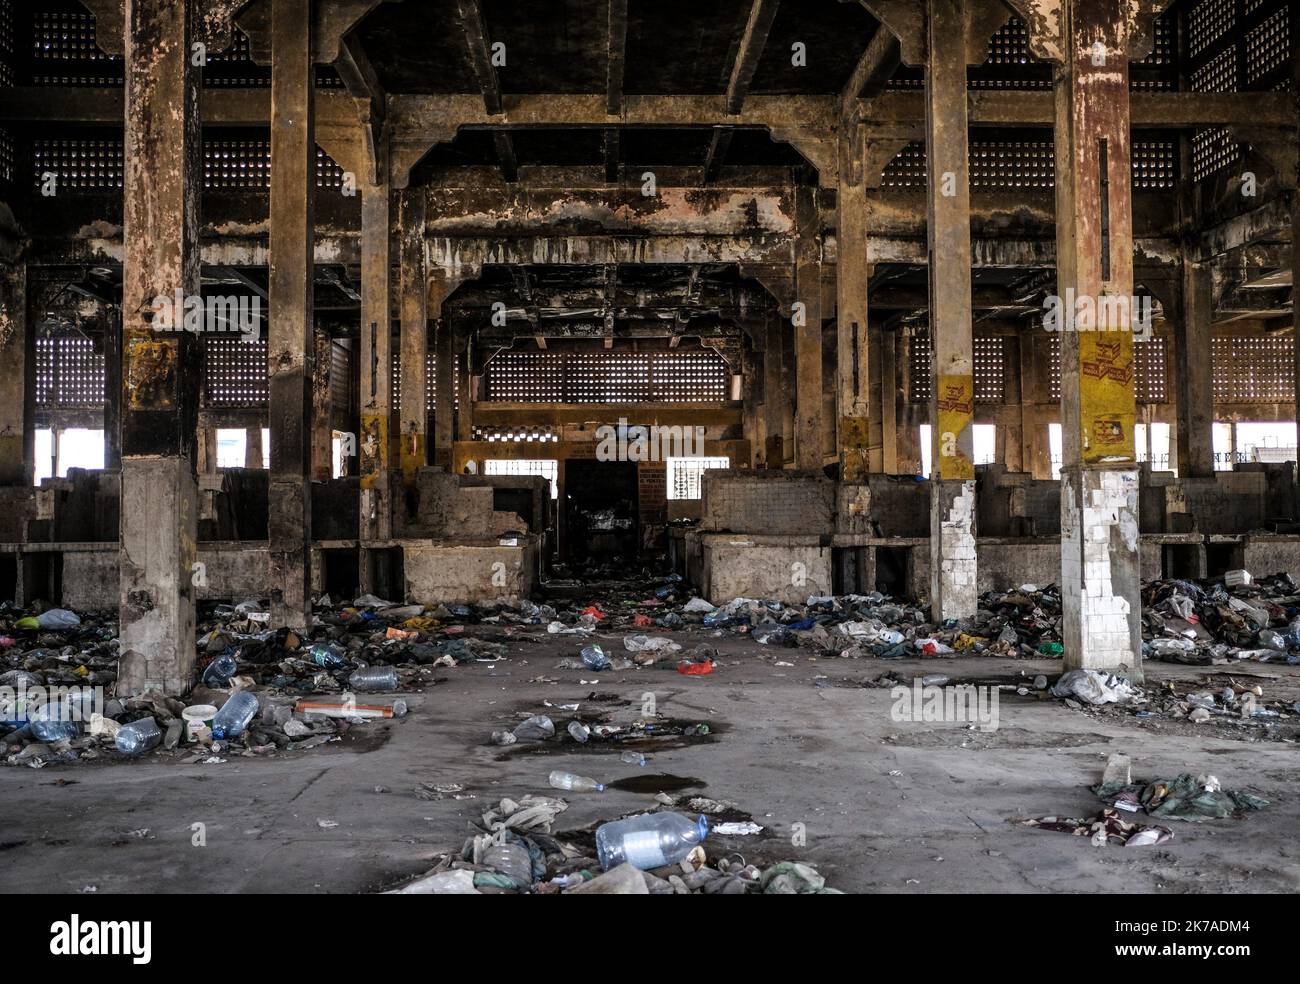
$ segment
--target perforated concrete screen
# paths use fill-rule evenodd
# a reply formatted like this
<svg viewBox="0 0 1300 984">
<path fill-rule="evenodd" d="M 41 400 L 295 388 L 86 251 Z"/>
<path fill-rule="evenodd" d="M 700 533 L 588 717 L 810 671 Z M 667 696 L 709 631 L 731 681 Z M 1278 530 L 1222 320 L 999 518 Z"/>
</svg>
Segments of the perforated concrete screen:
<svg viewBox="0 0 1300 984">
<path fill-rule="evenodd" d="M 487 364 L 485 376 L 486 400 L 499 402 L 620 403 L 663 402 L 697 403 L 725 401 L 727 397 L 728 372 L 723 358 L 712 352 L 686 353 L 500 353 Z"/>
<path fill-rule="evenodd" d="M 1216 403 L 1271 402 L 1289 402 L 1294 399 L 1295 387 L 1294 340 L 1290 337 L 1258 336 L 1219 336 L 1212 340 L 1214 398 Z"/>
<path fill-rule="evenodd" d="M 103 353 L 96 353 L 94 342 L 88 338 L 77 336 L 45 336 L 36 339 L 36 360 L 37 364 L 36 395 L 37 405 L 54 409 L 103 407 L 105 400 L 105 370 Z"/>
</svg>

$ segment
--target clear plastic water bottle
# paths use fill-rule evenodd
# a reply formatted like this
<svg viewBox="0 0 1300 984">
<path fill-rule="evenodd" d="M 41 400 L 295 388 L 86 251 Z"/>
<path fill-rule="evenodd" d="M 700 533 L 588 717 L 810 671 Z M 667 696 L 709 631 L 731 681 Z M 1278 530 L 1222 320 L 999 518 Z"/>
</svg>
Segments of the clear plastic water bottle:
<svg viewBox="0 0 1300 984">
<path fill-rule="evenodd" d="M 204 671 L 201 680 L 204 685 L 210 687 L 224 687 L 235 674 L 237 670 L 237 662 L 233 656 L 227 654 L 218 657 L 210 663 Z"/>
<path fill-rule="evenodd" d="M 398 689 L 398 680 L 396 671 L 394 667 L 373 666 L 357 670 L 349 678 L 349 685 L 352 689 L 364 692 L 379 692 L 392 691 Z"/>
<path fill-rule="evenodd" d="M 551 772 L 548 779 L 549 785 L 553 788 L 575 792 L 604 792 L 605 786 L 588 777 L 581 776 L 571 773 L 558 770 Z"/>
<path fill-rule="evenodd" d="M 581 652 L 581 660 L 588 668 L 597 671 L 602 671 L 610 666 L 609 659 L 600 646 L 596 645 L 591 645 L 584 648 Z"/>
<path fill-rule="evenodd" d="M 310 654 L 313 664 L 325 669 L 333 669 L 343 666 L 348 662 L 345 649 L 336 643 L 331 642 L 327 643 L 317 643 L 310 648 Z"/>
<path fill-rule="evenodd" d="M 590 729 L 586 727 L 583 723 L 577 720 L 573 720 L 569 724 L 567 728 L 569 734 L 576 741 L 584 744 L 588 742 L 590 734 Z"/>
<path fill-rule="evenodd" d="M 163 733 L 154 718 L 150 716 L 128 724 L 119 729 L 115 739 L 116 749 L 126 755 L 140 755 L 158 746 L 163 738 Z"/>
<path fill-rule="evenodd" d="M 249 692 L 240 690 L 233 694 L 218 711 L 213 720 L 213 737 L 218 740 L 233 738 L 243 733 L 258 711 L 259 705 L 256 696 Z"/>
<path fill-rule="evenodd" d="M 625 764 L 635 765 L 639 767 L 644 767 L 647 761 L 644 755 L 635 751 L 628 750 L 622 752 L 619 760 Z"/>
<path fill-rule="evenodd" d="M 30 710 L 28 720 L 30 731 L 36 739 L 42 742 L 50 742 L 77 738 L 82 732 L 82 726 L 67 703 L 52 704 L 46 703 Z"/>
<path fill-rule="evenodd" d="M 708 832 L 708 820 L 703 814 L 693 820 L 681 814 L 670 812 L 656 812 L 602 824 L 595 833 L 598 858 L 605 871 L 626 862 L 641 870 L 649 870 L 682 861 L 695 846 L 703 842 Z"/>
</svg>

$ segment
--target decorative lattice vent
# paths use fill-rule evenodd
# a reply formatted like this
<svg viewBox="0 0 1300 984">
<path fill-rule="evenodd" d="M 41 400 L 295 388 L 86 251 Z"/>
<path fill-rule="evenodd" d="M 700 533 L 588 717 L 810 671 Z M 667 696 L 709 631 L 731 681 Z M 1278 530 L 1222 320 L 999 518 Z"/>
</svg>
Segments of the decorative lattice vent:
<svg viewBox="0 0 1300 984">
<path fill-rule="evenodd" d="M 105 404 L 105 366 L 103 353 L 96 353 L 94 343 L 91 339 L 79 336 L 44 336 L 36 339 L 36 401 L 39 406 L 50 408 L 99 408 Z"/>
<path fill-rule="evenodd" d="M 1294 401 L 1295 395 L 1294 338 L 1269 336 L 1219 336 L 1212 340 L 1212 372 L 1214 399 L 1218 403 L 1269 402 L 1284 403 Z"/>
<path fill-rule="evenodd" d="M 1167 350 L 1166 337 L 1156 336 L 1149 339 L 1137 341 L 1134 348 L 1136 400 L 1140 403 L 1162 404 L 1168 402 L 1167 389 Z"/>
<path fill-rule="evenodd" d="M 723 402 L 727 397 L 728 373 L 723 359 L 714 352 L 683 353 L 500 353 L 488 363 L 485 375 L 486 400 L 501 402 L 560 403 Z"/>
<path fill-rule="evenodd" d="M 204 345 L 204 399 L 209 406 L 250 408 L 266 406 L 268 400 L 268 366 L 267 345 L 265 339 L 252 340 L 207 338 Z"/>
</svg>

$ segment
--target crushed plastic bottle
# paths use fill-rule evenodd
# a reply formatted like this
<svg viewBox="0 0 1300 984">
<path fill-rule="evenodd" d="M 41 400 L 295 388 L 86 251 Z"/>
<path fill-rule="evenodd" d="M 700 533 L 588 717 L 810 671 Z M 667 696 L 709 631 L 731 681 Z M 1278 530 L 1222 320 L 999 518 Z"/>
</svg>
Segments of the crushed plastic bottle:
<svg viewBox="0 0 1300 984">
<path fill-rule="evenodd" d="M 357 670 L 350 675 L 348 682 L 350 687 L 356 690 L 364 692 L 383 692 L 396 690 L 398 686 L 398 680 L 395 668 L 375 666 Z"/>
<path fill-rule="evenodd" d="M 596 833 L 596 848 L 602 868 L 607 871 L 625 862 L 641 870 L 648 870 L 680 862 L 706 838 L 709 827 L 707 817 L 701 814 L 696 820 L 674 812 L 656 812 L 601 824 Z"/>
<path fill-rule="evenodd" d="M 212 661 L 205 669 L 201 678 L 203 685 L 218 688 L 225 687 L 237 671 L 237 662 L 232 655 L 221 655 Z"/>
<path fill-rule="evenodd" d="M 625 764 L 635 765 L 639 767 L 644 767 L 647 761 L 644 755 L 635 751 L 628 750 L 621 753 L 619 760 Z"/>
<path fill-rule="evenodd" d="M 256 695 L 243 690 L 234 692 L 218 711 L 213 721 L 212 733 L 215 739 L 222 740 L 236 737 L 243 733 L 258 711 L 259 705 Z"/>
<path fill-rule="evenodd" d="M 346 665 L 348 661 L 345 648 L 336 643 L 331 642 L 327 643 L 318 643 L 312 646 L 310 652 L 312 662 L 319 667 L 326 669 L 334 669 Z"/>
<path fill-rule="evenodd" d="M 586 727 L 583 723 L 575 719 L 569 723 L 567 729 L 569 734 L 576 741 L 583 744 L 588 742 L 590 735 L 590 729 Z"/>
<path fill-rule="evenodd" d="M 519 724 L 513 731 L 513 737 L 518 740 L 543 740 L 553 737 L 555 733 L 555 727 L 553 721 L 546 715 L 534 715 Z"/>
<path fill-rule="evenodd" d="M 140 755 L 156 747 L 162 742 L 163 732 L 152 716 L 122 726 L 118 731 L 115 740 L 116 750 L 127 755 Z M 255 706 L 257 700 L 253 698 Z"/>
<path fill-rule="evenodd" d="M 29 710 L 28 724 L 31 732 L 39 741 L 48 742 L 72 739 L 78 737 L 82 731 L 82 725 L 76 718 L 68 704 L 52 704 L 46 703 Z"/>
<path fill-rule="evenodd" d="M 600 646 L 596 645 L 591 645 L 581 649 L 581 659 L 584 665 L 595 671 L 602 671 L 608 668 L 610 664 L 609 659 Z"/>
<path fill-rule="evenodd" d="M 549 784 L 552 788 L 574 792 L 601 792 L 605 791 L 605 786 L 593 779 L 559 770 L 550 772 L 548 779 Z"/>
</svg>

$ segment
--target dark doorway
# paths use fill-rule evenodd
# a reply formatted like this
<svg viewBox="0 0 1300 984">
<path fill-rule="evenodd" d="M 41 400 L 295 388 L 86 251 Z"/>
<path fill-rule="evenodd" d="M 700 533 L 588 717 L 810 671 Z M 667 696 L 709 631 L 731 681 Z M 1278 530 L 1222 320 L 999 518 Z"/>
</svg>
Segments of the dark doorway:
<svg viewBox="0 0 1300 984">
<path fill-rule="evenodd" d="M 630 462 L 609 462 L 569 459 L 565 467 L 565 521 L 566 557 L 571 562 L 602 562 L 637 556 L 639 539 L 637 464 Z"/>
</svg>

